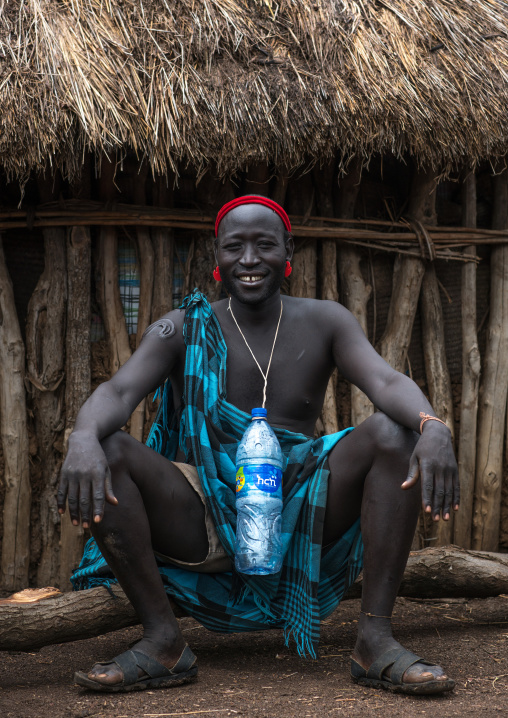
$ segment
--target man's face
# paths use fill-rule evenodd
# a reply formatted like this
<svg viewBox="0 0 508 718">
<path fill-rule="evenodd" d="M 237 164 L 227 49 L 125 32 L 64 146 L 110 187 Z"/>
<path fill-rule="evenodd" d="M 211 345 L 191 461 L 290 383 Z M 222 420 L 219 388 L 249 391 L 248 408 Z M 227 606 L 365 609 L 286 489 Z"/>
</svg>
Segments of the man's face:
<svg viewBox="0 0 508 718">
<path fill-rule="evenodd" d="M 286 262 L 292 256 L 292 241 L 286 242 L 284 226 L 279 216 L 266 206 L 254 204 L 240 205 L 226 215 L 219 226 L 216 254 L 222 280 L 226 291 L 243 303 L 254 304 L 262 302 L 279 290 L 283 280 Z"/>
</svg>

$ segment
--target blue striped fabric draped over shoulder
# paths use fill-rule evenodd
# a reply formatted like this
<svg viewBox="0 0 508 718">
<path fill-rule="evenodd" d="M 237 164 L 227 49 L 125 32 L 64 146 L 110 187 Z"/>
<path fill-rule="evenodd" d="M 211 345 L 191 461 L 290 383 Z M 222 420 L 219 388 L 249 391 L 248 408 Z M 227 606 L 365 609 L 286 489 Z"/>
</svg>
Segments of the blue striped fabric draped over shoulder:
<svg viewBox="0 0 508 718">
<path fill-rule="evenodd" d="M 284 560 L 281 572 L 271 576 L 249 576 L 232 572 L 213 574 L 198 573 L 158 561 L 160 573 L 167 592 L 190 614 L 210 629 L 228 633 L 277 627 L 283 628 L 286 641 L 293 637 L 301 654 L 316 658 L 319 639 L 320 621 L 335 609 L 362 568 L 363 548 L 359 518 L 338 542 L 322 550 L 322 538 L 328 479 L 327 457 L 329 452 L 350 429 L 317 439 L 280 429 L 274 429 L 284 455 L 282 534 Z M 178 441 L 188 460 L 196 465 L 218 535 L 229 556 L 233 559 L 236 524 L 235 495 L 235 457 L 238 444 L 250 421 L 250 416 L 226 401 L 226 365 L 227 349 L 218 320 L 205 296 L 196 291 L 182 303 L 185 310 L 184 338 L 187 347 L 184 386 L 184 407 L 179 427 L 175 421 L 171 387 L 166 383 L 161 398 L 158 414 L 146 443 L 172 461 L 175 457 Z M 87 545 L 81 564 L 71 578 L 75 590 L 111 583 L 114 579 L 92 538 Z"/>
</svg>

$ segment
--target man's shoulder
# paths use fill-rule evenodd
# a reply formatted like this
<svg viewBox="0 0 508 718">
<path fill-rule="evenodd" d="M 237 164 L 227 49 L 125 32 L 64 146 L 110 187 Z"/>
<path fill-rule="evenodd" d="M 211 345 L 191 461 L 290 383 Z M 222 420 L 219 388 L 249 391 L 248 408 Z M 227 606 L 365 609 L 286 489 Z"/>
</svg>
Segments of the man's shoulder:
<svg viewBox="0 0 508 718">
<path fill-rule="evenodd" d="M 333 317 L 337 318 L 348 313 L 348 311 L 343 305 L 338 302 L 330 300 L 285 296 L 283 299 L 284 303 L 291 309 L 300 313 L 305 316 L 314 317 Z"/>
<path fill-rule="evenodd" d="M 311 327 L 322 336 L 334 340 L 338 338 L 343 338 L 358 330 L 358 322 L 352 313 L 343 305 L 336 301 L 328 300 L 288 297 L 288 313 L 293 320 L 304 323 L 307 328 Z"/>
<path fill-rule="evenodd" d="M 167 340 L 173 338 L 177 340 L 182 338 L 183 334 L 183 328 L 185 316 L 185 312 L 179 309 L 175 309 L 168 312 L 153 322 L 145 331 L 143 335 L 143 339 L 148 338 L 152 340 Z"/>
</svg>

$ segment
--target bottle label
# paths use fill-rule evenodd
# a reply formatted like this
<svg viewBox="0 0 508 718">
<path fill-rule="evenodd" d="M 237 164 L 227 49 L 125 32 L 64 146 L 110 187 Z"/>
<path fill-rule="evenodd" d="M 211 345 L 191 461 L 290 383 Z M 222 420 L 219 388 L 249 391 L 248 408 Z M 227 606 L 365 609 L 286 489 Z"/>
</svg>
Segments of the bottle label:
<svg viewBox="0 0 508 718">
<path fill-rule="evenodd" d="M 240 492 L 244 486 L 251 488 L 255 487 L 264 492 L 270 493 L 274 493 L 280 488 L 282 479 L 282 470 L 270 464 L 252 464 L 238 467 L 236 475 L 236 493 Z"/>
</svg>

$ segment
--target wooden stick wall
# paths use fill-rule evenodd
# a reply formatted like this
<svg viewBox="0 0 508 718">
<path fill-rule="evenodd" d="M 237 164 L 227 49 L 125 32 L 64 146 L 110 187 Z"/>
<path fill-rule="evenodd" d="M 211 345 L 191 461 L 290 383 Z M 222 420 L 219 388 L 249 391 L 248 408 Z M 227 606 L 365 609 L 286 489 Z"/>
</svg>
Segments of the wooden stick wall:
<svg viewBox="0 0 508 718">
<path fill-rule="evenodd" d="M 3 510 L 3 535 L 0 574 L 1 578 L 0 583 L 6 590 L 15 590 L 28 582 L 30 546 L 30 515 L 31 493 L 29 474 L 29 456 L 25 384 L 25 351 L 16 312 L 12 285 L 7 269 L 2 245 L 0 240 L 0 431 L 4 461 L 5 496 Z"/>
<path fill-rule="evenodd" d="M 491 277 L 490 310 L 487 345 L 481 372 L 475 490 L 474 501 L 472 549 L 495 550 L 498 542 L 503 465 L 503 449 L 505 434 L 506 403 L 508 390 L 508 246 L 493 248 L 491 255 Z M 508 227 L 508 170 L 494 178 L 493 216 L 492 223 L 494 229 Z"/>
<path fill-rule="evenodd" d="M 31 583 L 56 585 L 68 590 L 68 577 L 80 558 L 84 540 L 83 531 L 58 515 L 54 495 L 65 448 L 79 409 L 91 389 L 91 347 L 90 343 L 92 247 L 96 247 L 95 289 L 105 328 L 111 371 L 115 371 L 128 359 L 149 323 L 172 307 L 172 285 L 175 239 L 178 229 L 165 227 L 157 220 L 151 227 L 145 212 L 144 221 L 131 230 L 140 265 L 140 293 L 137 336 L 130 343 L 118 287 L 117 241 L 121 226 L 106 224 L 93 228 L 82 224 L 43 228 L 45 266 L 29 305 L 25 347 L 14 303 L 14 296 L 0 242 L 0 429 L 4 467 L 3 537 L 0 570 L 0 589 L 15 590 L 28 585 L 31 534 L 30 516 L 36 517 L 41 543 L 38 566 L 31 568 Z M 422 535 L 433 546 L 453 542 L 466 548 L 497 550 L 499 536 L 508 386 L 508 244 L 496 244 L 491 252 L 491 293 L 486 344 L 480 356 L 476 310 L 477 261 L 466 261 L 462 265 L 462 397 L 455 424 L 440 287 L 432 260 L 400 253 L 394 260 L 390 308 L 376 348 L 398 371 L 408 370 L 408 353 L 419 302 L 425 358 L 425 384 L 437 414 L 445 418 L 453 433 L 457 429 L 463 508 L 454 525 L 427 525 L 422 517 L 414 548 L 422 547 Z M 291 295 L 340 300 L 354 313 L 366 331 L 375 293 L 376 255 L 369 274 L 367 249 L 324 237 L 319 243 L 309 227 L 309 237 L 299 232 L 289 289 Z M 337 178 L 334 163 L 295 179 L 280 176 L 274 182 L 266 166 L 254 168 L 246 175 L 246 191 L 271 195 L 304 221 L 311 216 L 343 221 L 340 227 L 354 236 L 358 215 L 357 200 L 362 180 L 361 163 L 352 163 L 348 176 Z M 425 236 L 436 223 L 436 192 L 439 177 L 433 170 L 414 171 L 405 216 L 428 250 Z M 197 286 L 215 299 L 219 290 L 211 278 L 214 246 L 209 231 L 192 224 L 184 289 Z M 195 191 L 196 204 L 206 216 L 212 216 L 221 204 L 234 196 L 234 187 L 207 177 Z M 494 178 L 492 230 L 508 231 L 508 171 Z M 328 432 L 339 429 L 339 395 L 336 375 L 330 381 L 318 429 Z M 32 422 L 44 481 L 33 506 L 29 476 L 28 425 Z M 462 224 L 471 231 L 476 228 L 476 185 L 473 173 L 463 177 Z M 173 186 L 162 179 L 154 183 L 151 196 L 155 207 L 176 212 Z M 375 409 L 357 389 L 350 389 L 351 423 L 359 423 Z M 99 199 L 113 204 L 118 198 L 111 164 L 103 163 Z M 130 422 L 130 433 L 140 440 L 147 431 L 147 409 L 142 402 Z M 146 203 L 145 186 L 151 179 L 137 173 L 132 202 L 139 207 Z M 462 250 L 464 260 L 477 258 L 475 245 Z M 27 397 L 34 416 L 27 417 Z"/>
<path fill-rule="evenodd" d="M 476 446 L 478 401 L 481 361 L 478 343 L 477 320 L 477 294 L 476 290 L 477 268 L 474 263 L 466 263 L 461 270 L 461 293 L 462 315 L 461 329 L 462 335 L 462 388 L 460 412 L 460 435 L 458 447 L 458 464 L 462 490 L 461 509 L 454 519 L 454 543 L 467 549 L 471 548 L 471 542 L 474 490 L 476 462 Z M 474 228 L 477 222 L 477 204 L 476 181 L 473 173 L 469 173 L 463 181 L 462 194 L 462 222 L 464 226 Z M 465 254 L 475 254 L 475 246 L 464 249 Z"/>
</svg>

